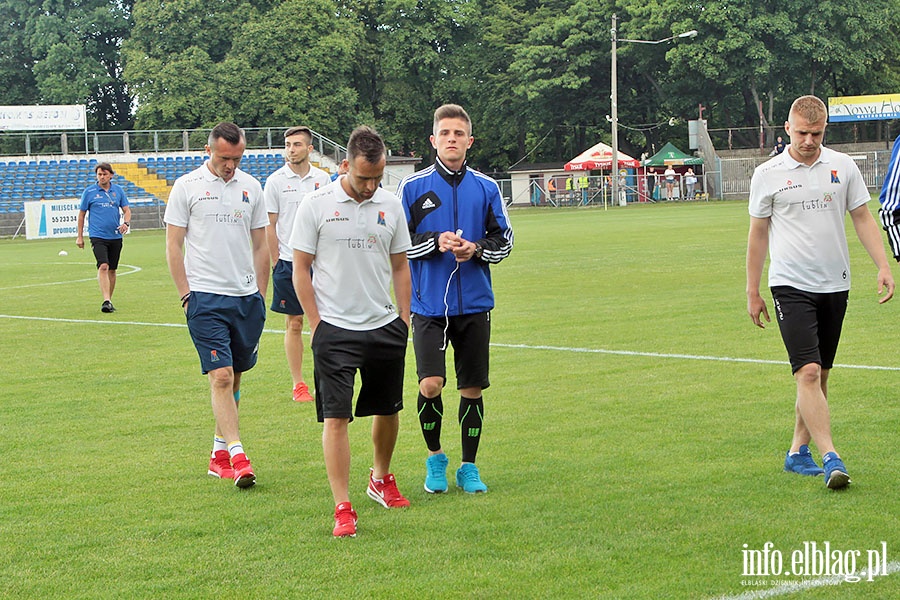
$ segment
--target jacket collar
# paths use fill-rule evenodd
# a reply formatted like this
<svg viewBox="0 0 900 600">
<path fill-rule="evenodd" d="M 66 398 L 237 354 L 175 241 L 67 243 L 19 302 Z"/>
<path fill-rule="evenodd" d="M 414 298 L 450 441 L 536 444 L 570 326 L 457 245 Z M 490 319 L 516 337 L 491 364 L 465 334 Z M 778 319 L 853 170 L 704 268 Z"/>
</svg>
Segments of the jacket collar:
<svg viewBox="0 0 900 600">
<path fill-rule="evenodd" d="M 435 158 L 435 169 L 450 185 L 458 185 L 466 174 L 466 163 L 463 164 L 460 170 L 456 171 L 450 170 L 447 166 L 443 164 L 439 158 Z"/>
</svg>

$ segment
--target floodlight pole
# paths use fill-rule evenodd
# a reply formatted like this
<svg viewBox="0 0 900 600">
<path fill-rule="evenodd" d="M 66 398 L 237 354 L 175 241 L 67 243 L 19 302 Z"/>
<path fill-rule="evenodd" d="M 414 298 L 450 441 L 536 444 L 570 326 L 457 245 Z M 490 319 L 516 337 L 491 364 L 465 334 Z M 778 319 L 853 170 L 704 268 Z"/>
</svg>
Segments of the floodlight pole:
<svg viewBox="0 0 900 600">
<path fill-rule="evenodd" d="M 611 39 L 611 189 L 612 201 L 615 205 L 618 201 L 618 126 L 617 103 L 617 14 L 612 14 Z"/>
<path fill-rule="evenodd" d="M 610 33 L 611 37 L 611 146 L 612 150 L 611 157 L 611 190 L 613 202 L 618 204 L 619 198 L 618 155 L 618 120 L 617 115 L 618 111 L 617 100 L 617 45 L 619 41 L 632 43 L 653 44 L 658 44 L 671 41 L 677 38 L 693 38 L 698 34 L 697 30 L 692 30 L 655 41 L 630 39 L 618 39 L 617 34 L 617 15 L 613 13 Z"/>
</svg>

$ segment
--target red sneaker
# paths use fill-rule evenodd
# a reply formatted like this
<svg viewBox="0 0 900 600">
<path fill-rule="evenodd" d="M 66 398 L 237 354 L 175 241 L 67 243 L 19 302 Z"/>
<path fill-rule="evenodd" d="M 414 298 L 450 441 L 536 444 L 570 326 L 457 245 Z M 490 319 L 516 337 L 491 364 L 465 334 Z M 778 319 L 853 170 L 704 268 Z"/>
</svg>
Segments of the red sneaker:
<svg viewBox="0 0 900 600">
<path fill-rule="evenodd" d="M 356 513 L 349 502 L 344 502 L 337 505 L 335 509 L 335 525 L 333 531 L 333 537 L 356 537 L 356 526 L 358 519 Z"/>
<path fill-rule="evenodd" d="M 310 393 L 308 387 L 306 383 L 301 381 L 294 386 L 293 391 L 293 400 L 296 402 L 310 402 L 314 400 L 313 396 Z"/>
<path fill-rule="evenodd" d="M 209 475 L 225 479 L 234 479 L 234 471 L 231 465 L 230 456 L 227 450 L 217 450 L 211 456 L 208 471 Z"/>
<path fill-rule="evenodd" d="M 389 473 L 384 476 L 382 484 L 377 482 L 372 477 L 373 470 L 370 468 L 370 477 L 367 492 L 368 496 L 386 508 L 400 508 L 410 506 L 410 502 L 399 492 L 394 475 Z"/>
<path fill-rule="evenodd" d="M 237 487 L 242 488 L 247 488 L 253 486 L 256 481 L 256 477 L 252 469 L 250 462 L 243 452 L 234 456 L 232 460 L 233 470 L 234 468 L 233 478 Z"/>
</svg>

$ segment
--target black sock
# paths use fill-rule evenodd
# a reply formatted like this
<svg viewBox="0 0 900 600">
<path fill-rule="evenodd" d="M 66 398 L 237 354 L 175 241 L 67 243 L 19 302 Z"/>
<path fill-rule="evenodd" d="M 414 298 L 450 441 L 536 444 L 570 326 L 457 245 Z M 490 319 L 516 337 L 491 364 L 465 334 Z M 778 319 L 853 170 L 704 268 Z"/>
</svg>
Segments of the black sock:
<svg viewBox="0 0 900 600">
<path fill-rule="evenodd" d="M 470 462 L 474 464 L 482 431 L 483 415 L 483 397 L 472 399 L 461 397 L 459 411 L 459 421 L 461 429 L 462 447 L 462 462 Z"/>
<path fill-rule="evenodd" d="M 443 407 L 441 394 L 432 399 L 426 398 L 420 391 L 417 401 L 417 408 L 421 429 L 427 446 L 430 451 L 435 452 L 441 449 L 440 439 Z"/>
</svg>

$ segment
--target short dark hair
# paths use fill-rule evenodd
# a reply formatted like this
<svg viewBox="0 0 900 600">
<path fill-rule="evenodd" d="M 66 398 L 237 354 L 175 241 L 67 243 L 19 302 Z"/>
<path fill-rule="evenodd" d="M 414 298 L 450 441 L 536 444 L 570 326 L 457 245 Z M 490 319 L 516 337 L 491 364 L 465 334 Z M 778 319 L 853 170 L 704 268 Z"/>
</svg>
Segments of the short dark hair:
<svg viewBox="0 0 900 600">
<path fill-rule="evenodd" d="M 243 130 L 235 124 L 230 122 L 221 122 L 214 127 L 210 133 L 208 140 L 208 145 L 212 146 L 217 139 L 222 139 L 231 144 L 238 144 L 246 140 L 245 135 Z"/>
<path fill-rule="evenodd" d="M 368 163 L 377 163 L 384 158 L 386 158 L 386 151 L 384 143 L 381 137 L 376 130 L 368 126 L 358 126 L 351 134 L 347 144 L 347 159 L 352 162 L 357 157 L 363 157 Z"/>
<path fill-rule="evenodd" d="M 113 168 L 110 163 L 106 162 L 97 163 L 94 169 L 95 175 L 97 171 L 100 170 L 106 171 L 112 174 L 116 174 Z"/>
<path fill-rule="evenodd" d="M 467 134 L 472 135 L 472 125 L 470 117 L 462 106 L 455 104 L 444 104 L 435 110 L 433 124 L 434 133 L 436 134 L 439 121 L 443 119 L 452 118 L 457 118 L 467 122 L 469 130 Z"/>
<path fill-rule="evenodd" d="M 312 131 L 309 127 L 303 126 L 296 126 L 288 129 L 284 132 L 284 138 L 287 139 L 287 138 L 295 135 L 302 134 L 306 136 L 311 145 L 313 135 Z"/>
</svg>

